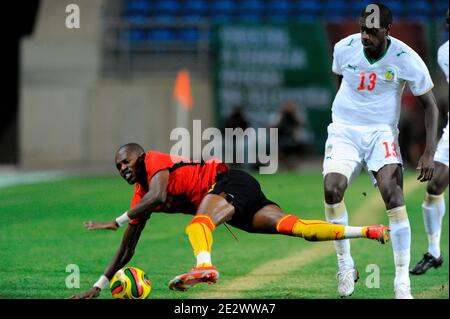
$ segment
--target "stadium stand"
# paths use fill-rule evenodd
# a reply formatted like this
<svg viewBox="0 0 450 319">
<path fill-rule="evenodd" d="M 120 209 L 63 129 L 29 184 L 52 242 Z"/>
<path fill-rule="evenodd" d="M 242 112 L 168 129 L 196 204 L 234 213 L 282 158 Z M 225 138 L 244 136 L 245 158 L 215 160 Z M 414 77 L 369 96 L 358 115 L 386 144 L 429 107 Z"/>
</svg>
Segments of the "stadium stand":
<svg viewBox="0 0 450 319">
<path fill-rule="evenodd" d="M 352 21 L 370 1 L 364 0 L 264 0 L 124 0 L 120 0 L 115 10 L 108 10 L 112 22 L 105 25 L 112 36 L 109 44 L 104 46 L 104 51 L 108 54 L 122 55 L 127 54 L 140 54 L 147 52 L 163 52 L 189 54 L 198 61 L 198 57 L 208 55 L 211 49 L 213 29 L 215 25 L 227 23 L 261 24 L 304 23 L 321 21 L 326 24 Z M 429 21 L 442 19 L 444 13 L 448 7 L 448 2 L 443 0 L 387 0 L 382 2 L 391 8 L 396 22 L 406 22 L 410 21 L 425 23 Z M 120 59 L 106 57 L 105 61 L 115 61 Z M 130 60 L 129 56 L 121 60 Z M 155 63 L 161 66 L 167 63 Z"/>
<path fill-rule="evenodd" d="M 148 22 L 163 22 L 169 24 L 177 24 L 185 22 L 194 23 L 206 23 L 210 24 L 231 22 L 244 23 L 259 23 L 312 21 L 318 18 L 324 21 L 340 21 L 349 19 L 359 14 L 362 8 L 370 2 L 366 0 L 352 0 L 348 1 L 342 0 L 327 1 L 307 0 L 272 0 L 268 1 L 254 0 L 188 0 L 122 0 L 122 7 L 119 16 L 122 21 L 128 22 L 130 29 L 139 28 L 139 25 Z M 426 21 L 433 18 L 440 18 L 448 6 L 448 2 L 441 0 L 428 1 L 424 0 L 389 0 L 383 2 L 390 7 L 396 20 Z M 170 31 L 171 27 L 169 25 L 165 31 L 161 30 L 154 32 L 130 32 L 128 39 L 131 43 L 145 40 L 154 41 L 196 41 L 201 39 L 197 31 L 192 30 L 192 26 L 187 26 L 186 30 Z"/>
</svg>

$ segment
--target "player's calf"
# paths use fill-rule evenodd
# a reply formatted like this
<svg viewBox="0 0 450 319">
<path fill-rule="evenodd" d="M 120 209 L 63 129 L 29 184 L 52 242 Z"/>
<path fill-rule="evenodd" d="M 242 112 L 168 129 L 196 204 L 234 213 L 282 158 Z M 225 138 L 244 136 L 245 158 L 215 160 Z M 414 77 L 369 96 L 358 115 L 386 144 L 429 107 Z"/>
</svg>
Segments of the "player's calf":
<svg viewBox="0 0 450 319">
<path fill-rule="evenodd" d="M 301 237 L 309 241 L 317 241 L 338 240 L 350 238 L 367 238 L 376 240 L 384 244 L 389 240 L 388 226 L 377 226 L 355 227 L 329 223 L 319 220 L 302 220 L 295 216 L 288 214 L 279 220 L 276 228 L 279 233 L 291 236 Z"/>
</svg>

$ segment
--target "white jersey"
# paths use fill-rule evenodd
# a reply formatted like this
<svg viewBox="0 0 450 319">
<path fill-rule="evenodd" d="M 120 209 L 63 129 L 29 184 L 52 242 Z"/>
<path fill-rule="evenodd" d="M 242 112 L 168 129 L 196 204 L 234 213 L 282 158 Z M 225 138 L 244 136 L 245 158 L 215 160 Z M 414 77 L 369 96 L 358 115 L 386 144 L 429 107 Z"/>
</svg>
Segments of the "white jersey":
<svg viewBox="0 0 450 319">
<path fill-rule="evenodd" d="M 438 52 L 438 63 L 440 66 L 446 77 L 447 82 L 449 82 L 449 40 L 439 47 Z"/>
<path fill-rule="evenodd" d="M 440 162 L 449 167 L 449 115 L 447 114 L 448 119 L 446 127 L 445 127 L 441 138 L 437 147 L 434 159 L 435 161 Z M 447 82 L 449 82 L 449 41 L 445 42 L 438 50 L 438 62 L 440 66 L 446 77 Z"/>
<path fill-rule="evenodd" d="M 332 119 L 334 123 L 375 127 L 390 127 L 396 129 L 399 120 L 401 107 L 401 98 L 406 81 L 415 97 L 422 95 L 432 89 L 434 85 L 428 70 L 425 64 L 418 54 L 403 42 L 393 37 L 388 37 L 388 46 L 384 55 L 376 61 L 370 63 L 364 52 L 360 33 L 348 36 L 337 43 L 334 48 L 332 71 L 337 74 L 343 76 L 343 80 L 332 105 Z"/>
</svg>

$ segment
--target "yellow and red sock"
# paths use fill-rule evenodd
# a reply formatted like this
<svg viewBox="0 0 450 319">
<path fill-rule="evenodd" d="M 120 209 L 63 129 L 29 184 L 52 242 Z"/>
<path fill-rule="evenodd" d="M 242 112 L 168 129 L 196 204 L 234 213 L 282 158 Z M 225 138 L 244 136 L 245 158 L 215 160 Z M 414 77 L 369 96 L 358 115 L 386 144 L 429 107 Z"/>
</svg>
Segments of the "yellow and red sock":
<svg viewBox="0 0 450 319">
<path fill-rule="evenodd" d="M 331 224 L 324 221 L 318 220 L 303 220 L 293 215 L 289 214 L 280 219 L 276 227 L 279 233 L 291 236 L 301 237 L 309 241 L 319 241 L 336 240 L 343 239 L 345 234 L 345 226 L 337 224 Z"/>
<path fill-rule="evenodd" d="M 210 217 L 206 215 L 196 215 L 192 220 L 190 224 L 186 228 L 186 234 L 187 234 L 194 251 L 194 254 L 197 258 L 197 266 L 201 266 L 206 267 L 211 266 L 210 254 L 213 241 L 212 233 L 215 229 L 215 225 Z"/>
</svg>

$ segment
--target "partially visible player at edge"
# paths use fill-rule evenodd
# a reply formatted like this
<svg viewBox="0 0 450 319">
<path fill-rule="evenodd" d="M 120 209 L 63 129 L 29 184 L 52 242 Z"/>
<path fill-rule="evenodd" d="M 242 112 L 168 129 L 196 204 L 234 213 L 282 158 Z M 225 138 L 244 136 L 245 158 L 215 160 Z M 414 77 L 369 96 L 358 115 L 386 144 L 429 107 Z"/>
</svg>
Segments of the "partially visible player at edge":
<svg viewBox="0 0 450 319">
<path fill-rule="evenodd" d="M 428 182 L 424 201 L 422 204 L 424 225 L 428 238 L 428 250 L 421 259 L 410 272 L 411 274 L 418 275 L 424 274 L 430 267 L 439 268 L 443 263 L 443 259 L 440 248 L 440 238 L 441 234 L 442 220 L 446 210 L 445 203 L 444 193 L 449 183 L 449 123 L 447 120 L 447 124 L 439 141 L 434 159 L 435 165 L 435 173 L 432 179 Z M 449 82 L 449 40 L 438 49 L 438 63 L 445 75 L 447 82 Z M 447 10 L 446 18 L 447 32 L 449 24 L 449 13 Z"/>
<path fill-rule="evenodd" d="M 218 161 L 210 161 L 206 163 L 194 163 L 177 156 L 151 151 L 145 152 L 139 144 L 131 143 L 120 147 L 115 156 L 116 166 L 121 176 L 130 184 L 136 184 L 131 208 L 115 220 L 108 222 L 86 222 L 85 227 L 90 230 L 97 229 L 108 229 L 115 230 L 128 222 L 128 225 L 119 248 L 105 272 L 90 290 L 73 296 L 70 298 L 93 298 L 98 296 L 101 290 L 105 288 L 115 273 L 130 261 L 142 231 L 152 212 L 183 213 L 195 215 L 190 224 L 185 228 L 197 260 L 197 265 L 189 272 L 177 276 L 170 281 L 169 289 L 184 291 L 201 282 L 216 283 L 220 274 L 211 262 L 212 233 L 216 227 L 225 222 L 240 229 L 254 233 L 280 234 L 305 238 L 310 241 L 321 241 L 348 238 L 368 238 L 384 243 L 388 240 L 388 228 L 384 226 L 355 227 L 331 224 L 317 220 L 302 220 L 292 215 L 283 213 L 277 204 L 267 199 L 263 193 L 257 180 L 243 171 L 229 169 L 227 165 Z"/>
<path fill-rule="evenodd" d="M 332 71 L 338 76 L 340 85 L 332 106 L 332 122 L 328 127 L 328 137 L 326 142 L 323 166 L 324 182 L 325 214 L 328 222 L 346 225 L 349 217 L 344 202 L 344 194 L 348 186 L 359 174 L 364 165 L 377 185 L 386 208 L 389 221 L 395 268 L 394 293 L 397 299 L 412 299 L 409 272 L 411 232 L 403 194 L 403 182 L 402 161 L 398 141 L 398 124 L 401 107 L 401 96 L 406 82 L 425 110 L 426 144 L 424 152 L 418 161 L 417 168 L 420 172 L 418 179 L 423 182 L 428 181 L 432 178 L 434 170 L 434 156 L 436 143 L 438 110 L 432 90 L 434 86 L 427 67 L 419 55 L 403 42 L 389 35 L 392 25 L 392 15 L 390 9 L 382 4 L 376 3 L 380 14 L 368 7 L 363 9 L 359 21 L 360 33 L 350 35 L 335 44 L 333 55 Z M 338 292 L 341 297 L 352 296 L 355 282 L 360 278 L 350 251 L 349 240 L 335 241 L 338 263 Z"/>
</svg>

